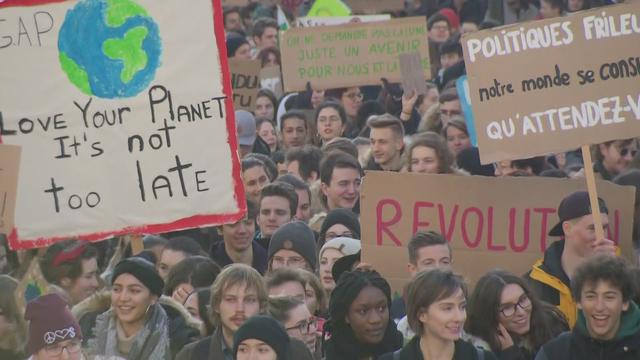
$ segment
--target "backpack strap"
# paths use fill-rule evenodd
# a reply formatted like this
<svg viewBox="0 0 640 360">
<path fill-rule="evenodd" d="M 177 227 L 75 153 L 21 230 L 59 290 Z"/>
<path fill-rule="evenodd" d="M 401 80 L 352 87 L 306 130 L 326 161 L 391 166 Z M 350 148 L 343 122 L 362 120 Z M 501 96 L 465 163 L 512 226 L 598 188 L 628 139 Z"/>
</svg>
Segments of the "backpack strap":
<svg viewBox="0 0 640 360">
<path fill-rule="evenodd" d="M 485 354 L 484 350 L 478 347 L 475 348 L 477 353 L 476 359 L 479 360 L 484 360 L 485 356 Z"/>
</svg>

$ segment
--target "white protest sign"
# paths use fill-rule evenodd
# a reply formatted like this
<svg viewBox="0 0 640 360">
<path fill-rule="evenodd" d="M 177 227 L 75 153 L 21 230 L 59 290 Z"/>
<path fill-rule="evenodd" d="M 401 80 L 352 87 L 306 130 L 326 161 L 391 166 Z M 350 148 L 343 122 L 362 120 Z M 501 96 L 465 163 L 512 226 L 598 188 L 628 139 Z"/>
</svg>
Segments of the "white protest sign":
<svg viewBox="0 0 640 360">
<path fill-rule="evenodd" d="M 0 130 L 4 143 L 22 146 L 22 159 L 14 229 L 9 239 L 12 249 L 39 247 L 69 237 L 97 240 L 128 233 L 152 233 L 232 222 L 242 217 L 245 210 L 237 148 L 229 73 L 226 55 L 220 0 L 191 0 L 187 7 L 182 0 L 86 0 L 57 2 L 42 1 L 36 6 L 19 6 L 25 1 L 6 1 L 1 10 L 2 25 L 8 35 L 0 38 Z"/>
</svg>

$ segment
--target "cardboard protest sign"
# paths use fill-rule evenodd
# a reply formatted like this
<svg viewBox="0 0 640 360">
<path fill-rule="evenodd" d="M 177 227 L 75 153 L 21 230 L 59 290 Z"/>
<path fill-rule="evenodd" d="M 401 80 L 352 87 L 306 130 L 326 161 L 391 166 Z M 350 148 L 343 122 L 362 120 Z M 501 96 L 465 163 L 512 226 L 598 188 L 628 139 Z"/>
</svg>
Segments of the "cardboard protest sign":
<svg viewBox="0 0 640 360">
<path fill-rule="evenodd" d="M 260 74 L 260 87 L 264 89 L 268 89 L 274 92 L 277 98 L 281 98 L 283 94 L 283 89 L 281 75 L 281 66 L 272 66 L 270 67 L 266 67 L 261 69 Z"/>
<path fill-rule="evenodd" d="M 345 0 L 345 2 L 351 9 L 354 14 L 378 14 L 382 12 L 396 11 L 400 11 L 404 9 L 404 0 Z"/>
<path fill-rule="evenodd" d="M 419 52 L 401 54 L 399 57 L 399 61 L 402 78 L 402 88 L 405 92 L 410 93 L 414 91 L 419 95 L 423 95 L 427 94 L 426 80 L 422 71 L 422 63 Z"/>
<path fill-rule="evenodd" d="M 563 17 L 520 24 L 463 35 L 464 55 L 477 130 L 480 155 L 483 163 L 527 157 L 578 148 L 582 145 L 638 136 L 640 132 L 640 60 L 640 24 L 637 18 L 640 8 L 639 2 L 580 12 Z"/>
<path fill-rule="evenodd" d="M 259 60 L 230 60 L 229 65 L 231 73 L 231 79 L 233 91 L 233 101 L 235 109 L 242 109 L 250 111 L 254 111 L 255 107 L 256 96 L 260 86 L 260 77 L 261 65 Z"/>
<path fill-rule="evenodd" d="M 561 199 L 572 192 L 585 189 L 585 181 L 544 178 L 499 178 L 475 176 L 404 174 L 385 172 L 366 172 L 361 195 L 362 249 L 364 262 L 370 263 L 391 282 L 395 290 L 399 290 L 408 278 L 406 266 L 408 259 L 407 245 L 414 232 L 432 230 L 443 234 L 449 241 L 453 250 L 453 262 L 455 271 L 461 273 L 472 283 L 491 268 L 502 268 L 517 274 L 524 274 L 556 238 L 547 236 L 550 229 L 559 221 L 556 212 Z M 634 253 L 631 242 L 635 188 L 618 186 L 608 182 L 598 183 L 601 198 L 606 201 L 609 211 L 609 230 L 608 237 L 619 245 L 623 254 L 631 259 Z"/>
<path fill-rule="evenodd" d="M 114 2 L 106 0 L 41 2 L 33 7 L 34 1 L 19 0 L 1 3 L 2 23 L 7 35 L 0 40 L 0 97 L 0 131 L 3 143 L 22 146 L 22 156 L 14 229 L 8 238 L 13 249 L 40 247 L 68 237 L 96 240 L 129 233 L 154 233 L 233 222 L 243 217 L 245 200 L 240 173 L 230 79 L 227 61 L 220 0 L 193 0 L 185 7 L 183 1 L 123 0 Z"/>
<path fill-rule="evenodd" d="M 380 80 L 383 76 L 391 82 L 399 82 L 401 78 L 398 55 L 410 52 L 419 52 L 422 59 L 425 76 L 430 76 L 429 59 L 426 24 L 423 18 L 413 17 L 414 18 L 394 19 L 384 22 L 353 24 L 337 26 L 309 28 L 294 28 L 280 34 L 280 45 L 282 54 L 283 78 L 286 92 L 304 90 L 308 81 L 316 89 L 325 89 L 365 85 L 380 84 Z"/>
<path fill-rule="evenodd" d="M 324 26 L 341 25 L 351 23 L 357 23 L 361 22 L 363 23 L 385 21 L 391 19 L 391 15 L 386 14 L 380 15 L 370 15 L 348 16 L 322 17 L 301 17 L 296 19 L 295 26 L 300 27 L 309 27 Z"/>
<path fill-rule="evenodd" d="M 18 146 L 0 144 L 0 233 L 8 234 L 13 230 L 14 224 L 14 213 L 15 209 L 18 184 L 18 176 L 20 161 L 21 148 Z"/>
</svg>

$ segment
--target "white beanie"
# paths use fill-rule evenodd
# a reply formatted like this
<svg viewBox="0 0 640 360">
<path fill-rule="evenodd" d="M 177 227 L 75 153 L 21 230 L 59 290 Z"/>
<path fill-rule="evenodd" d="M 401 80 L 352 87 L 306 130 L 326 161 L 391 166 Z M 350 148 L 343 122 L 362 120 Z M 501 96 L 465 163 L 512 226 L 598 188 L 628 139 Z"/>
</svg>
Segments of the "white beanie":
<svg viewBox="0 0 640 360">
<path fill-rule="evenodd" d="M 357 253 L 361 250 L 361 241 L 359 240 L 347 237 L 337 237 L 326 242 L 322 247 L 319 253 L 320 258 L 324 251 L 329 248 L 338 250 L 345 256 L 349 255 L 353 255 Z"/>
</svg>

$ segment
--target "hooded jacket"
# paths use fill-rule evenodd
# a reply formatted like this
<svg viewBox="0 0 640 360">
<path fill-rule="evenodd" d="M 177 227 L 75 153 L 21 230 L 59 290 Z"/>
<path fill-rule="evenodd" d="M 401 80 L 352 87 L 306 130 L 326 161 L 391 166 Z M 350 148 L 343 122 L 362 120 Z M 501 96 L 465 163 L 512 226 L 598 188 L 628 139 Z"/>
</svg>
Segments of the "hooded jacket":
<svg viewBox="0 0 640 360">
<path fill-rule="evenodd" d="M 576 326 L 572 332 L 567 332 L 543 346 L 535 358 L 537 360 L 609 360 L 607 359 L 623 360 L 640 359 L 640 311 L 637 305 L 631 301 L 629 310 L 621 314 L 620 326 L 615 336 L 612 340 L 605 341 L 593 339 L 589 334 L 584 314 L 579 310 Z"/>
<path fill-rule="evenodd" d="M 555 242 L 545 251 L 543 259 L 539 259 L 533 266 L 531 271 L 525 275 L 533 291 L 537 293 L 541 300 L 556 306 L 565 316 L 571 329 L 575 325 L 577 310 L 576 304 L 571 293 L 570 285 L 570 281 L 561 264 L 561 259 L 565 244 L 565 240 L 559 240 Z"/>
<path fill-rule="evenodd" d="M 184 345 L 196 340 L 199 335 L 204 332 L 204 325 L 188 313 L 184 307 L 170 297 L 165 296 L 161 296 L 158 301 L 168 318 L 168 325 L 171 353 L 175 355 Z M 96 337 L 95 330 L 98 316 L 109 310 L 111 305 L 111 292 L 108 290 L 104 290 L 95 294 L 76 305 L 72 309 L 72 313 L 78 321 L 84 336 L 83 347 L 86 347 L 88 340 Z"/>
</svg>

